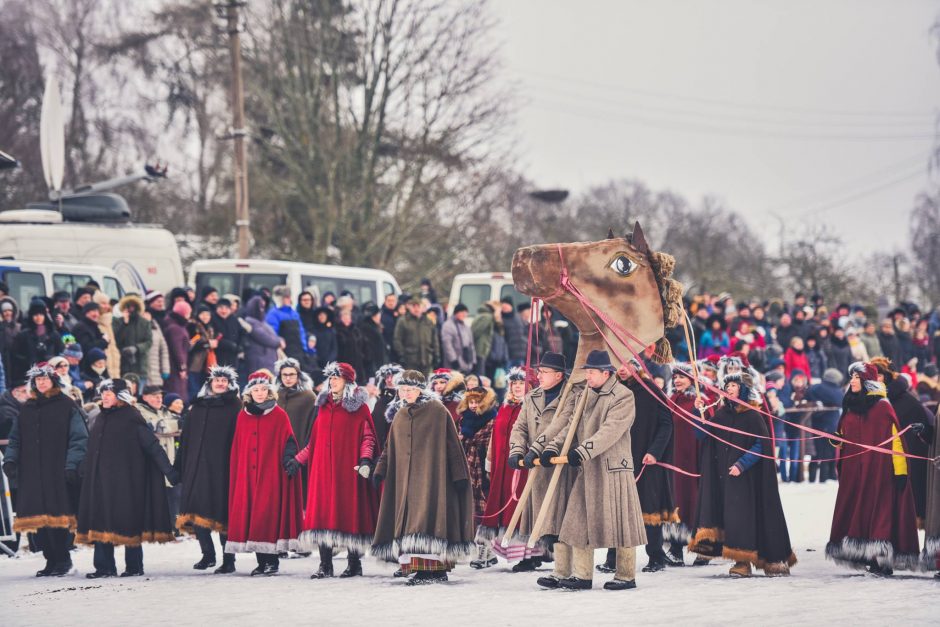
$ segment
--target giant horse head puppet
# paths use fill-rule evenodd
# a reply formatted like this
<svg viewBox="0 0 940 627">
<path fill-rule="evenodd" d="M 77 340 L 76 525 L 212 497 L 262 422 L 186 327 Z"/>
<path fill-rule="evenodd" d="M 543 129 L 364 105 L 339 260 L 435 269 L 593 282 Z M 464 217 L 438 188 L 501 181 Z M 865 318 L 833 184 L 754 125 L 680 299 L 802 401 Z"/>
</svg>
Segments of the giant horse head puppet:
<svg viewBox="0 0 940 627">
<path fill-rule="evenodd" d="M 575 364 L 581 364 L 589 351 L 596 349 L 608 350 L 612 360 L 626 359 L 642 353 L 648 346 L 655 346 L 652 358 L 661 364 L 672 360 L 669 342 L 664 338 L 665 330 L 683 322 L 682 284 L 671 278 L 676 260 L 668 254 L 651 250 L 638 223 L 631 234 L 616 238 L 611 230 L 606 240 L 531 246 L 517 250 L 512 260 L 512 273 L 516 289 L 529 296 L 540 299 L 563 314 L 581 333 Z M 572 374 L 580 379 L 580 369 L 575 369 Z"/>
</svg>

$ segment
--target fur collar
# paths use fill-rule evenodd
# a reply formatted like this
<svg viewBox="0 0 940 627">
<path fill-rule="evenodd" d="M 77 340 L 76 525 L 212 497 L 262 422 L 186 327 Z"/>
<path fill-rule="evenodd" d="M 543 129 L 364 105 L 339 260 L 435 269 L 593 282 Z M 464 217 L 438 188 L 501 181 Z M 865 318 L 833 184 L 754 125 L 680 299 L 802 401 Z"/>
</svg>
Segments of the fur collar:
<svg viewBox="0 0 940 627">
<path fill-rule="evenodd" d="M 363 388 L 359 386 L 351 384 L 346 384 L 341 402 L 342 408 L 351 413 L 358 411 L 367 401 L 367 394 Z M 332 398 L 332 394 L 327 385 L 325 389 L 321 391 L 317 398 L 317 406 L 322 407 Z"/>
<path fill-rule="evenodd" d="M 401 409 L 406 405 L 400 397 L 391 402 L 386 409 L 385 414 L 385 418 L 388 423 L 391 423 L 398 412 Z M 428 402 L 437 398 L 435 394 L 423 389 L 413 405 L 416 408 Z"/>
</svg>

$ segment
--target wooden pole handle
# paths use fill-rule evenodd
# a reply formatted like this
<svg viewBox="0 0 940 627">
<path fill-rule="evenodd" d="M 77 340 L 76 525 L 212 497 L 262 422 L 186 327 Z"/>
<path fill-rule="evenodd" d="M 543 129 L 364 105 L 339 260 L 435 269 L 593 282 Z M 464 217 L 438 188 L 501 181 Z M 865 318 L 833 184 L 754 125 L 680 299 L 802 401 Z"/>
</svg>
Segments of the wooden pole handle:
<svg viewBox="0 0 940 627">
<path fill-rule="evenodd" d="M 550 463 L 553 465 L 560 465 L 567 464 L 568 460 L 567 456 L 558 456 L 550 458 Z M 540 467 L 542 466 L 541 461 L 538 457 L 533 462 L 535 466 Z M 524 462 L 520 460 L 519 464 L 519 468 L 525 468 Z"/>
</svg>

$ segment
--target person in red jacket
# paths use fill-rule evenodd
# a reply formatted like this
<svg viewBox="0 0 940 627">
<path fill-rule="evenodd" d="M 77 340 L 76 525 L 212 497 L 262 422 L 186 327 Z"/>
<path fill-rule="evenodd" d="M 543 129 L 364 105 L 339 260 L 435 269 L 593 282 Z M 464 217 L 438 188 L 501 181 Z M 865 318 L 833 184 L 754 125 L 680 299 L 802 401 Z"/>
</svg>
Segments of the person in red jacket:
<svg viewBox="0 0 940 627">
<path fill-rule="evenodd" d="M 809 361 L 804 349 L 804 339 L 798 335 L 791 338 L 789 347 L 784 354 L 785 376 L 789 379 L 794 369 L 802 370 L 805 374 L 811 372 Z"/>
<path fill-rule="evenodd" d="M 378 498 L 376 489 L 369 480 L 374 467 L 377 448 L 374 424 L 366 402 L 367 396 L 365 390 L 356 385 L 356 371 L 349 363 L 335 362 L 326 365 L 323 371 L 329 385 L 317 397 L 318 412 L 307 446 L 288 462 L 289 472 L 297 472 L 303 464 L 309 468 L 307 506 L 300 540 L 307 550 L 319 549 L 320 561 L 319 570 L 310 578 L 319 579 L 333 576 L 333 549 L 346 549 L 348 566 L 340 577 L 362 576 L 361 556 L 371 547 L 378 513 Z"/>
<path fill-rule="evenodd" d="M 290 463 L 298 449 L 288 415 L 277 405 L 273 373 L 262 368 L 249 376 L 243 399 L 244 407 L 238 415 L 230 457 L 228 532 L 224 553 L 256 552 L 258 566 L 250 575 L 277 575 L 279 567 L 278 553 L 299 548 L 298 539 L 302 521 L 302 481 Z"/>
</svg>

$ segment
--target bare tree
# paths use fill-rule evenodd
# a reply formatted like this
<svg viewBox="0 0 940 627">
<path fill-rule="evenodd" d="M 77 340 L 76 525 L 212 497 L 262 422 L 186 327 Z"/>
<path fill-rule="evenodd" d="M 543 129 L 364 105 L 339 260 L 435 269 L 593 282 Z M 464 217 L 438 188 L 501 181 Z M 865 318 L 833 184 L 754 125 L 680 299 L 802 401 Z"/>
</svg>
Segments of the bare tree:
<svg viewBox="0 0 940 627">
<path fill-rule="evenodd" d="M 935 307 L 940 306 L 940 197 L 924 193 L 918 196 L 911 214 L 910 233 L 910 242 L 911 254 L 919 270 L 915 274 L 917 283 L 925 299 Z"/>
</svg>

